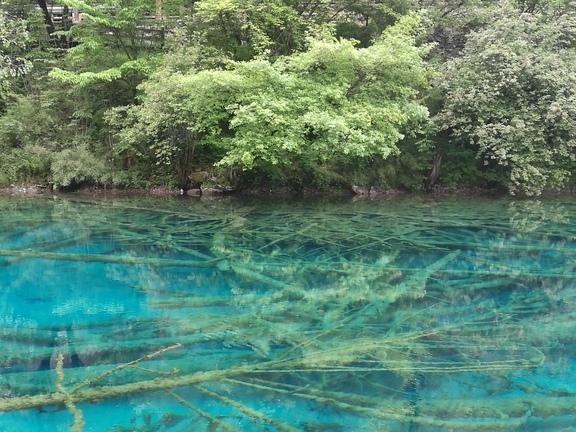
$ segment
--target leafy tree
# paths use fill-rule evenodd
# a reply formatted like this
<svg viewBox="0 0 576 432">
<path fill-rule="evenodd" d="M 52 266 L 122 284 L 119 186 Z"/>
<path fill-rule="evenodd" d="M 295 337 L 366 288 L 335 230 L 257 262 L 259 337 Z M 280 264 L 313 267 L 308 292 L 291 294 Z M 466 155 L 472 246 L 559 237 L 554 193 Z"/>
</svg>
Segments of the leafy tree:
<svg viewBox="0 0 576 432">
<path fill-rule="evenodd" d="M 191 25 L 195 32 L 201 34 L 201 39 L 207 44 L 220 50 L 234 60 L 249 60 L 257 56 L 275 56 L 289 54 L 304 47 L 305 41 L 306 24 L 293 8 L 286 5 L 280 0 L 200 0 L 194 7 L 194 13 Z"/>
<path fill-rule="evenodd" d="M 256 57 L 269 56 L 273 58 L 306 49 L 306 36 L 332 34 L 338 37 L 358 40 L 363 48 L 371 45 L 384 28 L 396 22 L 398 18 L 410 10 L 408 0 L 339 0 L 335 1 L 313 0 L 201 0 L 195 4 L 191 26 L 195 32 L 201 34 L 203 43 L 220 49 L 234 60 L 249 60 Z"/>
<path fill-rule="evenodd" d="M 493 0 L 418 0 L 418 6 L 424 10 L 429 30 L 429 41 L 434 43 L 433 60 L 442 61 L 459 56 L 463 49 L 468 36 L 471 32 L 480 30 L 488 24 L 498 2 Z"/>
<path fill-rule="evenodd" d="M 328 20 L 334 19 L 336 27 L 336 36 L 341 37 L 354 39 L 360 41 L 360 46 L 365 47 L 370 46 L 377 38 L 383 30 L 397 22 L 397 20 L 411 11 L 412 7 L 412 2 L 408 0 L 341 0 L 328 3 L 333 11 Z"/>
<path fill-rule="evenodd" d="M 427 118 L 427 109 L 418 102 L 419 90 L 426 86 L 428 74 L 422 59 L 427 48 L 416 48 L 414 31 L 419 21 L 413 16 L 408 16 L 386 31 L 372 47 L 359 49 L 347 40 L 313 41 L 308 51 L 271 62 L 263 60 L 236 63 L 228 70 L 206 70 L 185 74 L 158 75 L 141 87 L 144 92 L 143 103 L 130 109 L 126 119 L 118 120 L 118 113 L 111 121 L 117 125 L 133 124 L 119 132 L 121 149 L 129 148 L 143 156 L 152 148 L 158 163 L 175 167 L 181 185 L 185 186 L 194 152 L 199 148 L 209 148 L 220 157 L 218 164 L 222 166 L 237 166 L 248 170 L 257 167 L 294 164 L 302 161 L 325 162 L 341 156 L 352 159 L 360 159 L 378 156 L 385 158 L 399 153 L 398 143 L 407 131 L 415 131 Z"/>
<path fill-rule="evenodd" d="M 50 76 L 65 83 L 83 87 L 101 83 L 107 83 L 123 79 L 132 89 L 146 76 L 152 71 L 155 60 L 154 54 L 159 53 L 163 39 L 163 29 L 158 27 L 153 21 L 146 26 L 145 17 L 153 12 L 156 4 L 151 0 L 124 0 L 120 2 L 109 0 L 99 1 L 66 0 L 66 5 L 81 8 L 83 20 L 68 31 L 68 36 L 74 40 L 75 45 L 67 51 L 65 61 L 66 69 L 54 68 Z"/>
<path fill-rule="evenodd" d="M 0 113 L 5 110 L 6 99 L 10 90 L 10 83 L 13 78 L 23 75 L 29 70 L 30 64 L 22 55 L 28 38 L 28 33 L 26 29 L 24 21 L 9 16 L 0 10 Z"/>
<path fill-rule="evenodd" d="M 360 46 L 365 47 L 371 45 L 385 28 L 395 23 L 398 18 L 408 13 L 412 8 L 412 2 L 408 0 L 333 0 L 329 1 L 321 0 L 284 0 L 290 5 L 308 22 L 312 22 L 322 26 L 332 26 L 336 29 L 336 37 L 352 38 L 360 42 Z"/>
<path fill-rule="evenodd" d="M 10 17 L 4 13 L 0 13 L 0 78 L 3 82 L 6 78 L 23 74 L 27 71 L 29 64 L 21 57 L 22 51 L 25 47 L 26 42 L 28 38 L 28 33 L 25 26 L 25 22 L 19 19 Z"/>
<path fill-rule="evenodd" d="M 547 187 L 561 186 L 568 180 L 574 167 L 576 144 L 576 17 L 573 11 L 559 14 L 550 12 L 518 13 L 510 3 L 487 28 L 471 35 L 461 56 L 448 64 L 445 77 L 446 102 L 440 118 L 444 127 L 450 131 L 454 142 L 474 147 L 486 167 L 501 171 L 506 177 L 505 183 L 511 192 L 538 195 Z"/>
</svg>

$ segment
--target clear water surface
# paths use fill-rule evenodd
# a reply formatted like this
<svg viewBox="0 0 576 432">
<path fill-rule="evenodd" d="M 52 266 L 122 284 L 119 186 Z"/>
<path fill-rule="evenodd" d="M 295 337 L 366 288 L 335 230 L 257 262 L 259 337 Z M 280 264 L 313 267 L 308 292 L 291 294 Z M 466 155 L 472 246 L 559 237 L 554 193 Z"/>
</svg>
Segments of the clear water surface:
<svg viewBox="0 0 576 432">
<path fill-rule="evenodd" d="M 142 431 L 576 431 L 576 201 L 568 199 L 541 201 L 427 199 L 416 198 L 368 202 L 266 202 L 230 200 L 95 199 L 0 199 L 0 431 Z"/>
</svg>

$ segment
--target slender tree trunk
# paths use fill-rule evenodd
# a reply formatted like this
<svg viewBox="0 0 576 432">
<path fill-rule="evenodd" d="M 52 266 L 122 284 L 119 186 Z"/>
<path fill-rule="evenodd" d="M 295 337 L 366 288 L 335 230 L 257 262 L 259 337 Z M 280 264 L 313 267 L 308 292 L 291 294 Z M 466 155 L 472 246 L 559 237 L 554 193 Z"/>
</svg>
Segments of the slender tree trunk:
<svg viewBox="0 0 576 432">
<path fill-rule="evenodd" d="M 156 13 L 156 19 L 160 20 L 163 16 L 163 0 L 156 0 L 155 4 L 156 8 L 155 15 Z"/>
<path fill-rule="evenodd" d="M 68 31 L 71 27 L 70 12 L 68 5 L 63 7 L 62 20 L 62 28 L 64 31 Z M 61 36 L 58 38 L 60 47 L 66 48 L 70 48 L 69 40 L 68 40 L 67 36 Z"/>
<path fill-rule="evenodd" d="M 52 17 L 47 5 L 46 0 L 37 0 L 37 3 L 41 10 L 42 10 L 46 27 L 47 32 L 50 36 L 55 32 L 55 28 L 54 24 L 52 20 Z"/>
<path fill-rule="evenodd" d="M 427 178 L 425 182 L 425 188 L 426 192 L 430 192 L 435 184 L 440 174 L 440 172 L 443 156 L 440 150 L 436 149 L 433 159 L 432 168 L 430 173 Z"/>
</svg>

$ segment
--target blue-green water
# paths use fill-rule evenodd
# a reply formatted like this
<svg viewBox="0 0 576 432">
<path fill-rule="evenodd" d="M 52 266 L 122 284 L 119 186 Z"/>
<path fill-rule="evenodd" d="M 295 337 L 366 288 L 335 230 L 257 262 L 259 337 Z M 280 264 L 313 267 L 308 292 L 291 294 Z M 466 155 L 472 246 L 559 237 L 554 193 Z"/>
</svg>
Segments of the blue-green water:
<svg viewBox="0 0 576 432">
<path fill-rule="evenodd" d="M 110 200 L 0 198 L 0 431 L 405 431 L 576 431 L 576 201 L 446 200 L 409 199 L 367 202 L 281 202 L 120 199 Z"/>
</svg>

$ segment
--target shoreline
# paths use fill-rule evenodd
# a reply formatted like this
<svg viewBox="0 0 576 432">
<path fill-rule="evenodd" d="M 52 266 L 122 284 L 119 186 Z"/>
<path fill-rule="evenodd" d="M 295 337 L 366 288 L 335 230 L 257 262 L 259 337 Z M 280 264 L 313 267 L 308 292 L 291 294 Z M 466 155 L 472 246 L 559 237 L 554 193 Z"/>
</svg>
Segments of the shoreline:
<svg viewBox="0 0 576 432">
<path fill-rule="evenodd" d="M 350 189 L 341 188 L 323 189 L 306 188 L 301 190 L 296 190 L 285 187 L 271 188 L 262 187 L 237 190 L 226 188 L 214 188 L 192 189 L 185 192 L 181 189 L 163 186 L 156 186 L 148 188 L 128 188 L 93 186 L 87 186 L 72 190 L 52 190 L 49 186 L 29 184 L 15 184 L 8 186 L 0 186 L 0 196 L 66 196 L 85 195 L 119 197 L 181 197 L 198 198 L 231 196 L 236 197 L 250 197 L 293 198 L 304 197 L 347 198 L 367 199 L 420 196 L 506 196 L 505 192 L 489 189 L 467 187 L 453 188 L 440 187 L 430 192 L 401 190 L 393 188 L 387 189 L 371 186 L 354 186 Z"/>
<path fill-rule="evenodd" d="M 339 188 L 327 189 L 312 189 L 294 190 L 286 187 L 274 188 L 267 188 L 263 187 L 238 190 L 219 188 L 192 189 L 185 192 L 181 189 L 162 186 L 158 186 L 147 188 L 127 188 L 92 186 L 81 187 L 72 191 L 54 191 L 50 187 L 42 185 L 18 184 L 20 185 L 0 186 L 0 197 L 14 197 L 85 196 L 119 198 L 141 197 L 162 198 L 211 198 L 234 197 L 265 198 L 277 199 L 282 198 L 288 199 L 309 198 L 348 198 L 358 200 L 372 200 L 396 198 L 420 197 L 441 198 L 446 197 L 467 198 L 498 198 L 533 199 L 576 196 L 576 188 L 572 187 L 554 191 L 546 191 L 542 195 L 531 197 L 511 195 L 502 190 L 473 187 L 451 187 L 439 186 L 430 192 L 393 189 L 385 189 L 377 187 L 359 187 L 355 186 L 350 189 Z"/>
</svg>

